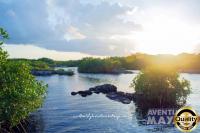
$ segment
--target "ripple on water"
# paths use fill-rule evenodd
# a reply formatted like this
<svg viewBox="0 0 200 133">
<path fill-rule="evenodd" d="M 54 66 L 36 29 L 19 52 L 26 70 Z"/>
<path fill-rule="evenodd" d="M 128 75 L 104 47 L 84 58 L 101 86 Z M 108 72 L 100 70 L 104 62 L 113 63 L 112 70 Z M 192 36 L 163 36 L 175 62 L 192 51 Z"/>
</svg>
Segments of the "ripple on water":
<svg viewBox="0 0 200 133">
<path fill-rule="evenodd" d="M 156 132 L 152 126 L 148 126 L 140 125 L 139 121 L 136 117 L 136 108 L 133 102 L 127 105 L 109 99 L 104 96 L 106 95 L 98 94 L 100 95 L 94 94 L 85 98 L 78 96 L 72 96 L 69 94 L 73 91 L 85 90 L 93 86 L 94 86 L 106 83 L 111 83 L 115 85 L 122 91 L 133 92 L 133 90 L 129 87 L 133 78 L 136 74 L 107 75 L 103 74 L 99 75 L 91 74 L 77 74 L 71 77 L 65 76 L 56 76 L 56 75 L 48 77 L 38 77 L 39 80 L 43 80 L 44 82 L 49 84 L 48 91 L 48 95 L 45 101 L 43 107 L 34 114 L 39 117 L 37 123 L 38 124 L 37 129 L 38 132 L 57 132 L 62 133 L 62 132 L 93 133 L 119 133 L 117 132 L 133 133 L 142 132 L 140 133 Z M 188 74 L 182 74 L 182 76 L 189 80 L 190 80 L 193 90 L 192 94 L 188 98 L 187 103 L 196 109 L 200 114 L 200 105 L 197 99 L 199 99 L 200 95 L 200 75 Z M 81 118 L 73 117 L 82 114 L 90 114 L 88 113 L 96 115 L 102 114 L 106 115 L 113 114 L 121 116 L 125 116 L 118 119 L 114 118 L 94 118 L 90 120 L 86 118 Z M 169 132 L 176 133 L 178 130 L 175 128 L 166 128 L 161 132 Z M 200 127 L 199 127 L 193 132 L 200 132 Z"/>
</svg>

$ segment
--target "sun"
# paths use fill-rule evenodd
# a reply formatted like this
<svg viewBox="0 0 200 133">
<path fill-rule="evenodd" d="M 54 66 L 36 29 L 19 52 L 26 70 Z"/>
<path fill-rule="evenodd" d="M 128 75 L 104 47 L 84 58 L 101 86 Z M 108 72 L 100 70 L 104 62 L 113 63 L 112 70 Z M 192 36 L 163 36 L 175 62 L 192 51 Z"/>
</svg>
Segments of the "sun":
<svg viewBox="0 0 200 133">
<path fill-rule="evenodd" d="M 153 54 L 176 54 L 184 52 L 189 52 L 189 53 L 193 51 L 196 44 L 200 42 L 199 35 L 200 28 L 189 25 L 185 22 L 180 20 L 175 19 L 177 18 L 166 17 L 168 16 L 157 15 L 155 18 L 150 21 L 143 23 L 143 30 L 139 32 L 136 33 L 135 37 L 139 47 L 138 48 L 140 52 L 143 52 Z"/>
</svg>

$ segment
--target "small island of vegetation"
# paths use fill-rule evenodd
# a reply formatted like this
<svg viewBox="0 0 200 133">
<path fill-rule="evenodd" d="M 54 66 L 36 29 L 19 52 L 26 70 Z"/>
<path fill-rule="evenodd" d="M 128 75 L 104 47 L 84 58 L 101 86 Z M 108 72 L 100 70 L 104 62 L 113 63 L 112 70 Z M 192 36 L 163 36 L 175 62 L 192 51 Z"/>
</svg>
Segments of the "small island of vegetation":
<svg viewBox="0 0 200 133">
<path fill-rule="evenodd" d="M 32 69 L 31 72 L 33 75 L 38 76 L 48 76 L 56 74 L 59 75 L 66 75 L 70 76 L 74 75 L 74 72 L 71 70 L 66 71 L 63 69 L 57 69 L 59 70 L 51 69 L 46 69 L 40 70 Z"/>
<path fill-rule="evenodd" d="M 137 103 L 141 104 L 145 106 L 158 107 L 174 107 L 184 105 L 186 101 L 187 95 L 189 94 L 191 90 L 189 81 L 185 79 L 180 77 L 180 75 L 177 70 L 171 67 L 159 66 L 151 66 L 144 69 L 134 78 L 132 83 L 131 86 L 135 89 L 135 93 L 137 96 Z"/>
<path fill-rule="evenodd" d="M 27 59 L 9 59 L 10 62 L 16 62 L 25 63 L 30 66 L 31 71 L 31 75 L 32 74 L 36 76 L 48 76 L 57 74 L 58 75 L 66 75 L 70 76 L 74 75 L 74 71 L 70 70 L 65 70 L 61 68 L 60 69 L 56 69 L 55 61 L 51 59 L 45 58 L 41 58 L 37 60 L 31 59 L 33 60 Z"/>
<path fill-rule="evenodd" d="M 124 65 L 123 62 L 122 58 L 116 57 L 112 57 L 110 58 L 101 59 L 99 58 L 86 58 L 82 59 L 78 65 L 78 71 L 81 73 L 108 73 L 112 74 L 129 73 L 133 73 L 130 71 L 126 70 L 126 68 L 122 66 Z"/>
</svg>

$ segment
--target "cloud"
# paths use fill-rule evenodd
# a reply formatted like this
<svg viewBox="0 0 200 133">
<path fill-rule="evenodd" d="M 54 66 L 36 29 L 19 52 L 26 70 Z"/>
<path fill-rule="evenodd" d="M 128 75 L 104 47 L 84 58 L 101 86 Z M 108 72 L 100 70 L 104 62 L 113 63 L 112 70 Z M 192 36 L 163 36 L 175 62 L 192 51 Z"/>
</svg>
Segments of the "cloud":
<svg viewBox="0 0 200 133">
<path fill-rule="evenodd" d="M 9 2 L 1 3 L 0 4 L 0 18 L 1 16 L 0 26 L 4 27 L 8 32 L 10 34 L 10 38 L 9 42 L 18 43 L 35 43 L 33 42 L 39 43 L 48 40 L 50 35 L 50 37 L 54 36 L 54 33 L 50 26 L 47 23 L 47 17 L 48 15 L 45 9 L 46 5 L 45 1 L 36 0 L 32 1 L 25 0 L 17 0 L 19 1 L 13 0 L 9 0 Z"/>
<path fill-rule="evenodd" d="M 79 39 L 77 40 L 81 39 L 79 40 L 84 39 L 86 38 L 86 36 L 80 33 L 78 29 L 72 26 L 70 26 L 64 36 L 64 37 L 67 41 Z"/>
<path fill-rule="evenodd" d="M 88 54 L 77 52 L 61 52 L 53 50 L 50 50 L 35 46 L 31 44 L 25 44 L 27 45 L 19 44 L 17 45 L 11 44 L 7 45 L 4 45 L 3 49 L 9 52 L 9 58 L 23 58 L 32 59 L 36 59 L 44 57 L 50 58 L 56 60 L 77 60 L 86 57 L 98 57 L 103 58 L 103 56 L 90 55 Z"/>
<path fill-rule="evenodd" d="M 174 17 L 181 20 L 182 22 L 192 24 L 199 23 L 200 19 L 199 14 L 200 9 L 198 5 L 200 4 L 199 0 L 179 0 L 175 1 L 173 0 L 163 1 L 157 0 L 153 1 L 143 0 L 31 0 L 0 0 L 0 26 L 5 28 L 10 33 L 10 40 L 6 43 L 15 44 L 22 44 L 27 45 L 32 44 L 35 46 L 51 50 L 67 52 L 78 52 L 95 55 L 123 56 L 132 53 L 131 51 L 136 51 L 138 45 L 136 37 L 134 33 L 139 32 L 144 30 L 145 24 L 150 23 L 153 17 L 158 18 L 159 14 L 165 16 Z"/>
<path fill-rule="evenodd" d="M 94 4 L 96 2 L 85 2 L 82 0 L 56 0 L 42 0 L 27 1 L 19 0 L 18 1 L 12 0 L 7 1 L 0 1 L 0 17 L 2 18 L 0 22 L 0 26 L 4 27 L 8 31 L 10 35 L 10 40 L 6 43 L 17 44 L 33 44 L 37 46 L 52 50 L 62 51 L 85 52 L 83 53 L 102 55 L 125 55 L 124 51 L 127 45 L 133 45 L 135 44 L 124 41 L 120 44 L 115 40 L 110 40 L 110 37 L 114 34 L 122 35 L 126 34 L 127 35 L 133 31 L 138 30 L 142 27 L 140 25 L 133 22 L 126 22 L 119 16 L 124 14 L 128 11 L 132 11 L 134 7 L 123 6 L 116 2 L 101 1 L 100 3 Z M 115 46 L 115 53 L 110 47 L 111 45 Z M 122 49 L 121 51 L 117 49 Z"/>
</svg>

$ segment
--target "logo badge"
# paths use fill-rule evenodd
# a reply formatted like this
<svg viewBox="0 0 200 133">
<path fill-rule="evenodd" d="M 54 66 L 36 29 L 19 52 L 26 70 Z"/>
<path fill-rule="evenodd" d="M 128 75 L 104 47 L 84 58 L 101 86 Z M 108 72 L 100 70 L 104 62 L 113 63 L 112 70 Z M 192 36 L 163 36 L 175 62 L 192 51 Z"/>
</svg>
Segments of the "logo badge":
<svg viewBox="0 0 200 133">
<path fill-rule="evenodd" d="M 174 121 L 175 125 L 180 131 L 185 132 L 191 132 L 197 125 L 199 120 L 198 120 L 199 118 L 196 112 L 193 108 L 189 107 L 182 107 L 184 108 L 180 108 L 176 113 L 174 117 Z"/>
</svg>

